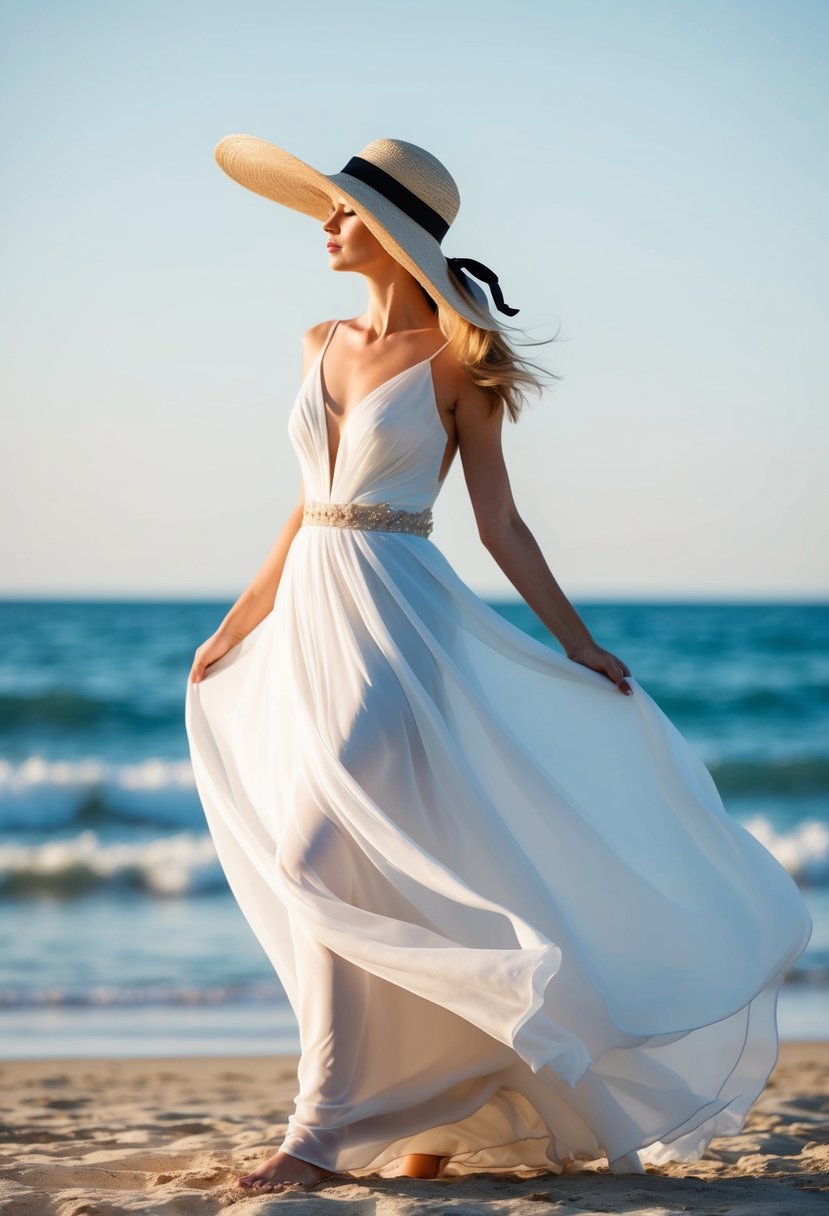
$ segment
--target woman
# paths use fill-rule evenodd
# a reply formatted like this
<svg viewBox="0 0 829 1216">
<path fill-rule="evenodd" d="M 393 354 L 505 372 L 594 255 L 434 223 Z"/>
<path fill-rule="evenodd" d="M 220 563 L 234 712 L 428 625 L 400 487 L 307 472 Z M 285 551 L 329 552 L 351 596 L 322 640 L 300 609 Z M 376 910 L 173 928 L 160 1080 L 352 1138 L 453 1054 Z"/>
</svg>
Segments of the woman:
<svg viewBox="0 0 829 1216">
<path fill-rule="evenodd" d="M 220 167 L 247 188 L 321 220 L 332 269 L 363 274 L 370 294 L 364 315 L 313 327 L 304 337 L 304 379 L 287 423 L 302 473 L 302 495 L 259 573 L 192 661 L 185 715 L 198 791 L 230 887 L 285 987 L 300 1029 L 299 1093 L 281 1148 L 238 1184 L 256 1190 L 381 1169 L 418 1178 L 478 1170 L 553 1169 L 605 1156 L 612 1172 L 643 1172 L 643 1161 L 696 1160 L 714 1135 L 736 1133 L 771 1072 L 777 1053 L 776 1000 L 783 977 L 807 944 L 812 924 L 793 881 L 759 842 L 727 815 L 708 770 L 618 657 L 598 645 L 559 587 L 513 501 L 501 448 L 502 417 L 517 418 L 522 385 L 540 385 L 529 363 L 518 358 L 470 271 L 489 285 L 497 311 L 511 316 L 493 272 L 471 259 L 446 258 L 440 246 L 460 207 L 456 183 L 435 156 L 400 140 L 375 140 L 337 174 L 325 175 L 263 140 L 230 135 L 215 150 Z M 459 450 L 481 541 L 566 652 L 563 656 L 511 626 L 472 593 L 430 541 L 431 508 Z"/>
</svg>

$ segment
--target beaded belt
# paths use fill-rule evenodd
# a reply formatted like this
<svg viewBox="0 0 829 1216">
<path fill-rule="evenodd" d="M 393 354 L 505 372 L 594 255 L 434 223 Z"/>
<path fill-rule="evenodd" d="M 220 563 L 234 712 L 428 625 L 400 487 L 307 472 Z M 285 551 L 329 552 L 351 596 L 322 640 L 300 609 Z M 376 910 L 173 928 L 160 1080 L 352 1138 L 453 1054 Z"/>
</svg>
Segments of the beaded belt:
<svg viewBox="0 0 829 1216">
<path fill-rule="evenodd" d="M 367 504 L 313 502 L 305 502 L 302 523 L 376 531 L 402 532 L 426 536 L 432 532 L 432 514 L 429 508 L 416 512 L 395 508 L 390 503 Z"/>
</svg>

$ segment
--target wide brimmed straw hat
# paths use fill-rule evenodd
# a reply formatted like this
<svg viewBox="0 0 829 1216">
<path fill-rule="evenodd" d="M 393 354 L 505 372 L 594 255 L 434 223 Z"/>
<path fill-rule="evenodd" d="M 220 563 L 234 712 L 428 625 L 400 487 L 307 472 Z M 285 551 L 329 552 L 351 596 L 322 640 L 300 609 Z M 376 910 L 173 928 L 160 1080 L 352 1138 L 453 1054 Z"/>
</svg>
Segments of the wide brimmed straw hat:
<svg viewBox="0 0 829 1216">
<path fill-rule="evenodd" d="M 452 309 L 473 324 L 492 331 L 502 327 L 489 309 L 485 292 L 465 273 L 465 269 L 489 286 L 497 309 L 508 316 L 514 315 L 520 310 L 505 305 L 495 273 L 475 259 L 446 257 L 440 245 L 460 209 L 460 195 L 454 179 L 438 159 L 420 147 L 402 140 L 380 139 L 371 142 L 339 172 L 327 175 L 266 140 L 238 133 L 221 138 L 214 151 L 216 161 L 227 174 L 248 189 L 319 220 L 328 218 L 334 196 L 342 196 L 380 243 L 416 279 L 439 305 Z"/>
</svg>

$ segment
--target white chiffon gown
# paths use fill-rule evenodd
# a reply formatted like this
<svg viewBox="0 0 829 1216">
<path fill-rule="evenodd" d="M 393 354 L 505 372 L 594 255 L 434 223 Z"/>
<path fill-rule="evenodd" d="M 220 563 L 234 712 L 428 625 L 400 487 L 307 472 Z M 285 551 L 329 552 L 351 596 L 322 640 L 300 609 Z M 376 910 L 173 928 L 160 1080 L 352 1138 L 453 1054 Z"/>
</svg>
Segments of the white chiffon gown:
<svg viewBox="0 0 829 1216">
<path fill-rule="evenodd" d="M 374 1172 L 415 1151 L 446 1156 L 443 1174 L 565 1167 L 605 1158 L 612 1172 L 642 1172 L 644 1163 L 697 1160 L 713 1136 L 736 1134 L 774 1066 L 778 1052 L 777 1000 L 781 982 L 810 939 L 811 920 L 794 882 L 768 851 L 725 811 L 713 779 L 693 749 L 632 675 L 627 697 L 606 678 L 514 628 L 472 592 L 426 535 L 304 523 L 291 545 L 271 613 L 185 692 L 185 720 L 198 794 L 229 886 L 285 989 L 300 1028 L 298 1092 L 282 1149 L 332 1171 Z M 331 481 L 321 365 L 334 325 L 295 399 L 288 425 L 308 501 L 379 504 L 421 513 L 435 502 L 446 438 L 434 397 L 431 358 L 409 367 L 368 394 L 346 419 Z"/>
</svg>

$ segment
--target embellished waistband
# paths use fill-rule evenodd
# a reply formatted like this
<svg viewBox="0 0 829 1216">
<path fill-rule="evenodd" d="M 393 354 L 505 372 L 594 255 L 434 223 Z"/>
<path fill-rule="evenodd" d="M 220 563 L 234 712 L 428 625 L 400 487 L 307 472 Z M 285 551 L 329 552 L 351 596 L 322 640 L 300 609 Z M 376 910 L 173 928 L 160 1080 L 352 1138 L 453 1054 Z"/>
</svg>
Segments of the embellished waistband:
<svg viewBox="0 0 829 1216">
<path fill-rule="evenodd" d="M 312 501 L 305 503 L 301 524 L 319 525 L 375 531 L 401 532 L 427 536 L 432 532 L 432 513 L 430 508 L 415 512 L 393 507 L 390 503 L 369 504 L 351 503 L 332 503 Z"/>
</svg>

